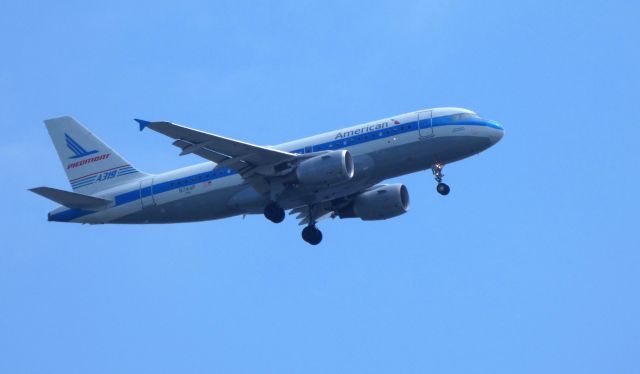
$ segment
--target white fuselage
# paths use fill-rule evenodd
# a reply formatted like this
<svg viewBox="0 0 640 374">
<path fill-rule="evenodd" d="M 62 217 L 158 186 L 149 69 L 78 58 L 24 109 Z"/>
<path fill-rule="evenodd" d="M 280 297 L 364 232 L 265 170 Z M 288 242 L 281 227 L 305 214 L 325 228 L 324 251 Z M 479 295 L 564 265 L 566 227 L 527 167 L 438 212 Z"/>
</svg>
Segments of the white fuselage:
<svg viewBox="0 0 640 374">
<path fill-rule="evenodd" d="M 346 148 L 352 155 L 355 168 L 354 176 L 349 181 L 333 186 L 288 186 L 277 195 L 277 202 L 283 209 L 290 209 L 304 205 L 311 205 L 353 195 L 386 179 L 430 168 L 436 163 L 447 164 L 476 154 L 490 147 L 503 137 L 503 129 L 497 122 L 482 119 L 469 110 L 456 108 L 439 108 L 409 113 L 387 118 L 278 145 L 272 148 L 293 153 L 305 154 Z M 160 223 L 183 222 L 217 219 L 242 214 L 262 213 L 263 208 L 275 197 L 267 193 L 260 193 L 241 176 L 231 169 L 219 168 L 212 161 L 128 182 L 96 194 L 97 197 L 113 200 L 112 206 L 96 212 L 61 207 L 49 213 L 49 220 L 56 221 L 90 223 Z"/>
</svg>

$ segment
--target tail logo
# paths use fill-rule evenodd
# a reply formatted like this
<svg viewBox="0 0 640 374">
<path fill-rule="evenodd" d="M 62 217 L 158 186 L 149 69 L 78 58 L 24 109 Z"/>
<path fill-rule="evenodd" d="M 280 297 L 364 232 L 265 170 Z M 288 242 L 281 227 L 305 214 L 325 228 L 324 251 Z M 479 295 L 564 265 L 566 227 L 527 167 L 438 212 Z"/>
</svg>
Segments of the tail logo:
<svg viewBox="0 0 640 374">
<path fill-rule="evenodd" d="M 94 150 L 88 151 L 86 150 L 78 143 L 67 134 L 65 132 L 65 138 L 67 147 L 74 153 L 74 156 L 68 157 L 71 159 L 79 158 L 87 156 L 93 154 L 98 153 L 98 150 Z"/>
</svg>

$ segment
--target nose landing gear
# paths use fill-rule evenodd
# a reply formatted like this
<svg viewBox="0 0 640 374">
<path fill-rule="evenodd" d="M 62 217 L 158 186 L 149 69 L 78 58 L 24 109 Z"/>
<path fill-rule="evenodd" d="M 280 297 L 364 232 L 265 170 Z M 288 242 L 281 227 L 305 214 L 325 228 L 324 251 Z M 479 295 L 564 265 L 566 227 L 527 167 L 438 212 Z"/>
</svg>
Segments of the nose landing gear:
<svg viewBox="0 0 640 374">
<path fill-rule="evenodd" d="M 434 176 L 435 179 L 438 183 L 436 188 L 437 192 L 444 196 L 444 195 L 448 195 L 450 191 L 450 187 L 447 184 L 443 183 L 443 180 L 444 174 L 442 174 L 442 170 L 444 166 L 444 165 L 440 163 L 437 163 L 432 166 L 432 172 Z"/>
<path fill-rule="evenodd" d="M 320 243 L 322 240 L 322 233 L 319 229 L 318 230 L 313 222 L 303 229 L 302 233 L 302 237 L 304 241 L 312 245 L 316 245 Z"/>
<path fill-rule="evenodd" d="M 442 195 L 446 195 L 450 192 L 450 188 L 447 184 L 443 183 L 438 183 L 437 187 L 436 188 L 437 192 L 441 194 Z"/>
</svg>

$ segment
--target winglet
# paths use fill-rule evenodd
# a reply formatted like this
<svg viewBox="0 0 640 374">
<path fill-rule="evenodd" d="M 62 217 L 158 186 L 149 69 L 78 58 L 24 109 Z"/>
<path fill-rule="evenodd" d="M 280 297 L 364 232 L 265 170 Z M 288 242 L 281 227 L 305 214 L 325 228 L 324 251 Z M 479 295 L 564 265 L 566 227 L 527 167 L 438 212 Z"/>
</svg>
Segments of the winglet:
<svg viewBox="0 0 640 374">
<path fill-rule="evenodd" d="M 138 121 L 140 131 L 144 130 L 151 122 L 140 119 L 134 119 L 137 123 Z"/>
</svg>

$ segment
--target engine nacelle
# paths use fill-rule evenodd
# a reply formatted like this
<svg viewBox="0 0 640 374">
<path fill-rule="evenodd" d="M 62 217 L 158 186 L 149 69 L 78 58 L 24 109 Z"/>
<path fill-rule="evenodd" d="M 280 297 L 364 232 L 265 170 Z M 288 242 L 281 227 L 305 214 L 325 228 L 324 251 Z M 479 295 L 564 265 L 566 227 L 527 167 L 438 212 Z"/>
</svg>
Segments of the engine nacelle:
<svg viewBox="0 0 640 374">
<path fill-rule="evenodd" d="M 335 150 L 319 155 L 303 161 L 299 164 L 295 172 L 296 178 L 299 183 L 309 185 L 332 185 L 350 180 L 354 174 L 354 164 L 350 153 L 346 150 Z"/>
<path fill-rule="evenodd" d="M 356 196 L 352 204 L 346 208 L 338 212 L 339 218 L 351 218 L 358 217 L 365 221 L 374 220 L 384 220 L 398 216 L 407 212 L 409 207 L 409 196 L 407 188 L 402 184 L 394 184 L 392 185 L 383 185 L 377 186 Z"/>
</svg>

